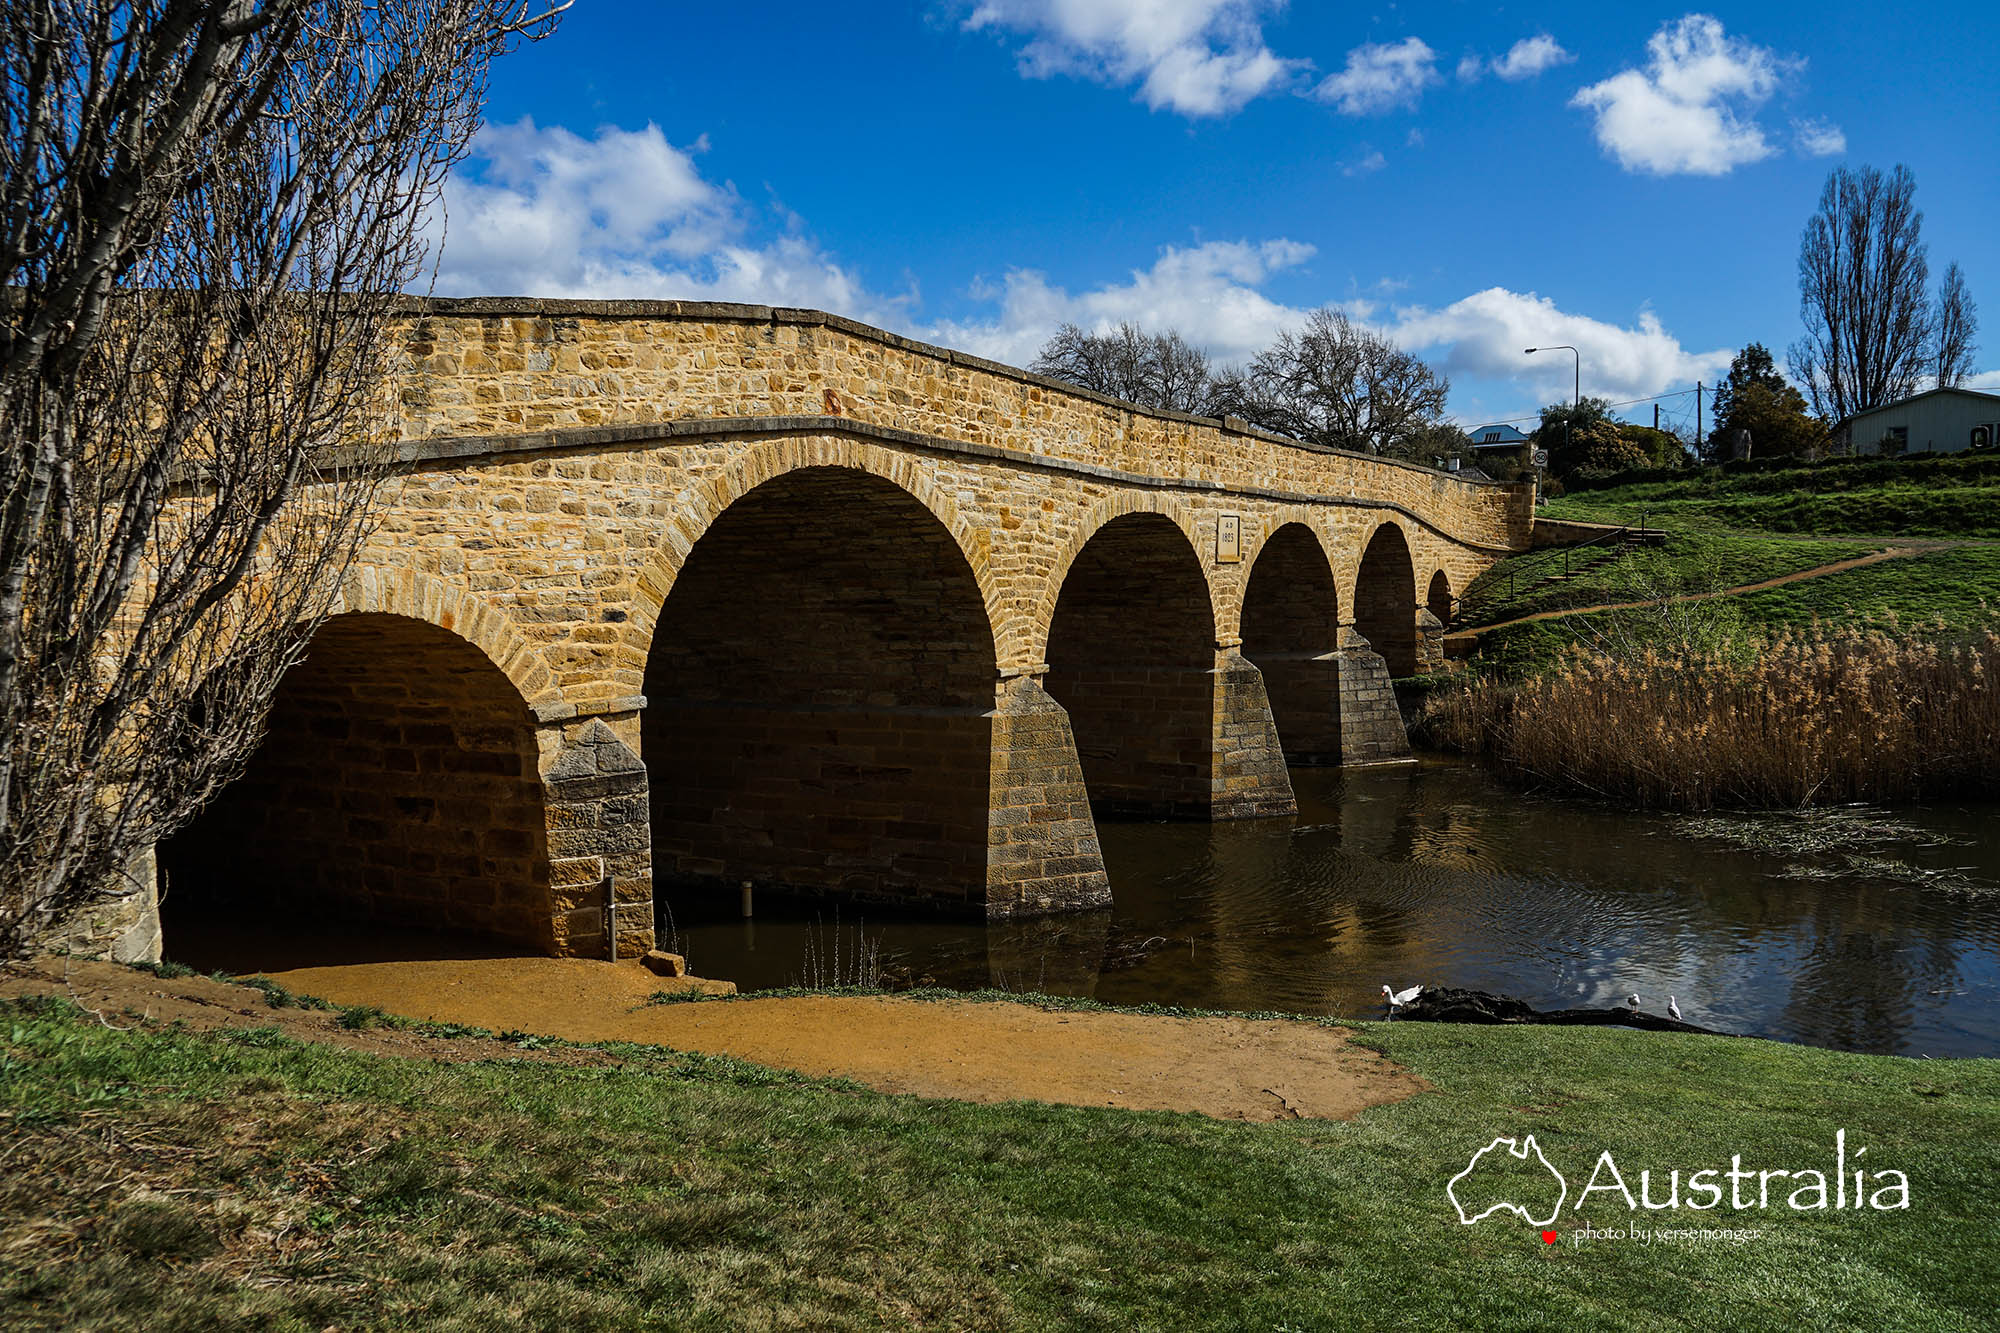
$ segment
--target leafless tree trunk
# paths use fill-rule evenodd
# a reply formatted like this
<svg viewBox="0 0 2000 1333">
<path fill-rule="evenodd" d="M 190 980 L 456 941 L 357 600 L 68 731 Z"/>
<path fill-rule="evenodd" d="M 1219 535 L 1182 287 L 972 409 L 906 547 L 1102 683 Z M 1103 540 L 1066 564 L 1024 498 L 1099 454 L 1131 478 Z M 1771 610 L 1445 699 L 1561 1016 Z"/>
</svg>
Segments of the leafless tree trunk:
<svg viewBox="0 0 2000 1333">
<path fill-rule="evenodd" d="M 1450 381 L 1421 359 L 1354 323 L 1341 311 L 1325 308 L 1312 312 L 1302 330 L 1287 330 L 1244 371 L 1218 380 L 1220 406 L 1261 426 L 1293 438 L 1359 452 L 1384 453 L 1439 424 L 1444 414 Z"/>
<path fill-rule="evenodd" d="M 1911 394 L 1924 374 L 1931 328 L 1926 248 L 1921 239 L 1922 213 L 1914 207 L 1914 177 L 1901 164 L 1887 177 L 1871 166 L 1833 170 L 1803 234 L 1799 267 L 1804 337 L 1790 347 L 1788 361 L 1795 377 L 1805 384 L 1815 412 L 1833 421 Z"/>
<path fill-rule="evenodd" d="M 1974 353 L 1978 350 L 1974 340 L 1978 327 L 1976 308 L 1969 293 L 1959 264 L 1954 260 L 1947 267 L 1938 292 L 1931 362 L 1938 387 L 1957 387 L 1972 371 Z"/>
<path fill-rule="evenodd" d="M 365 441 L 379 416 L 391 299 L 430 269 L 423 223 L 441 182 L 477 127 L 490 62 L 517 37 L 547 33 L 559 8 L 484 0 L 12 0 L 0 18 L 0 578 L 0 954 L 16 952 L 117 879 L 132 856 L 182 825 L 255 748 L 273 691 L 331 605 L 361 536 L 380 465 L 329 462 L 331 447 Z"/>
</svg>

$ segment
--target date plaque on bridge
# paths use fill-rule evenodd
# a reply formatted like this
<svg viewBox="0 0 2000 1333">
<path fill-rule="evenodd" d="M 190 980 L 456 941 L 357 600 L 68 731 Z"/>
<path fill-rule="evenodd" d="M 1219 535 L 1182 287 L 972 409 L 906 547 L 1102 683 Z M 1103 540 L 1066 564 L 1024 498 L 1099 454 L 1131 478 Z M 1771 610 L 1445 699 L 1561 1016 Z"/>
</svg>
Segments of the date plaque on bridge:
<svg viewBox="0 0 2000 1333">
<path fill-rule="evenodd" d="M 1220 516 L 1218 521 L 1216 563 L 1239 563 L 1242 559 L 1242 524 L 1240 515 L 1226 514 Z"/>
</svg>

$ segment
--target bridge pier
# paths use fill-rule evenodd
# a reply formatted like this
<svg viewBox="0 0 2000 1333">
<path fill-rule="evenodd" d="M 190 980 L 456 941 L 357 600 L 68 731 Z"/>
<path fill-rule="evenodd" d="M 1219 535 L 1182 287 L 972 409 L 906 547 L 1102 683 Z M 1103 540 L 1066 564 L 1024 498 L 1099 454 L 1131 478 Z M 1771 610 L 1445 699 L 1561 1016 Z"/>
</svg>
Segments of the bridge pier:
<svg viewBox="0 0 2000 1333">
<path fill-rule="evenodd" d="M 1335 654 L 1338 664 L 1339 756 L 1342 764 L 1355 765 L 1410 761 L 1412 757 L 1407 735 L 1394 694 L 1387 662 L 1351 624 L 1340 627 L 1340 650 Z"/>
<path fill-rule="evenodd" d="M 999 683 L 993 715 L 986 910 L 990 919 L 1067 912 L 1108 906 L 1112 899 L 1069 715 L 1031 676 L 1016 676 Z"/>
<path fill-rule="evenodd" d="M 555 754 L 543 773 L 555 953 L 568 956 L 611 957 L 613 942 L 607 933 L 615 916 L 616 958 L 635 958 L 654 946 L 652 845 L 647 774 L 641 759 L 600 716 L 573 722 L 544 723 L 537 738 L 542 751 Z"/>
<path fill-rule="evenodd" d="M 1298 810 L 1263 673 L 1234 647 L 1217 650 L 1215 675 L 1211 819 L 1222 820 L 1293 814 Z"/>
</svg>

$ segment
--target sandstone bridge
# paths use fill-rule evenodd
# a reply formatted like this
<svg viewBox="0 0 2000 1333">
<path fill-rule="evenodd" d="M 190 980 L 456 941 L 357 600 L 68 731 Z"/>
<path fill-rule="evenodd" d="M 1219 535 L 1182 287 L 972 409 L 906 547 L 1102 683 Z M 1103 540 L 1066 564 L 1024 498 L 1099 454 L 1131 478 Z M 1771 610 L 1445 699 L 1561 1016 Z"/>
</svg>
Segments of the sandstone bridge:
<svg viewBox="0 0 2000 1333">
<path fill-rule="evenodd" d="M 1000 918 L 1099 907 L 1111 898 L 1094 820 L 1130 814 L 1223 820 L 1293 812 L 1287 762 L 1367 763 L 1408 755 L 1389 683 L 1427 660 L 1454 591 L 1531 536 L 1531 491 L 1294 443 L 1235 422 L 1156 412 L 817 312 L 737 305 L 483 300 L 411 304 L 397 400 L 405 470 L 338 608 L 281 688 L 264 746 L 246 774 L 158 855 L 178 903 L 448 927 L 493 934 L 545 952 L 598 956 L 650 946 L 655 902 L 762 887 Z"/>
</svg>

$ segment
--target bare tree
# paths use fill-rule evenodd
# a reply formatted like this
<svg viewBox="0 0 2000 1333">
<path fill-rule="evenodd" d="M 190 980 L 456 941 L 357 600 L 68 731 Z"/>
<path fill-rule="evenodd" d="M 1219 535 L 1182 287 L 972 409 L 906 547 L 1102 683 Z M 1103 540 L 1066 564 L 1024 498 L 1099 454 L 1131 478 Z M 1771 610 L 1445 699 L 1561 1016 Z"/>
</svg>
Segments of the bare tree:
<svg viewBox="0 0 2000 1333">
<path fill-rule="evenodd" d="M 1914 207 L 1914 177 L 1900 164 L 1886 177 L 1873 166 L 1834 169 L 1825 183 L 1817 211 L 1808 222 L 1802 238 L 1799 268 L 1804 337 L 1790 347 L 1788 360 L 1795 378 L 1805 385 L 1815 412 L 1833 421 L 1911 394 L 1925 372 L 1931 328 L 1926 248 L 1921 239 L 1922 213 Z"/>
<path fill-rule="evenodd" d="M 1450 381 L 1422 360 L 1358 325 L 1337 309 L 1314 310 L 1300 331 L 1284 330 L 1273 346 L 1257 356 L 1247 369 L 1218 376 L 1215 406 L 1269 429 L 1301 440 L 1359 452 L 1391 453 L 1413 436 L 1422 435 L 1443 419 Z"/>
<path fill-rule="evenodd" d="M 1934 322 L 1933 344 L 1930 359 L 1938 387 L 1957 387 L 1972 371 L 1978 325 L 1976 310 L 1958 263 L 1954 261 L 1948 265 L 1939 287 Z"/>
<path fill-rule="evenodd" d="M 1031 367 L 1033 371 L 1149 408 L 1195 413 L 1206 409 L 1210 381 L 1208 357 L 1171 328 L 1163 333 L 1148 333 L 1128 321 L 1109 333 L 1089 333 L 1074 324 L 1065 323 L 1041 349 Z"/>
<path fill-rule="evenodd" d="M 185 822 L 255 747 L 276 684 L 330 608 L 361 535 L 383 455 L 366 447 L 390 354 L 392 300 L 431 269 L 423 225 L 443 179 L 476 130 L 490 63 L 518 37 L 545 35 L 562 7 L 499 0 L 13 0 L 0 26 L 0 646 L 0 954 L 18 951 L 116 882 L 135 856 Z"/>
</svg>

